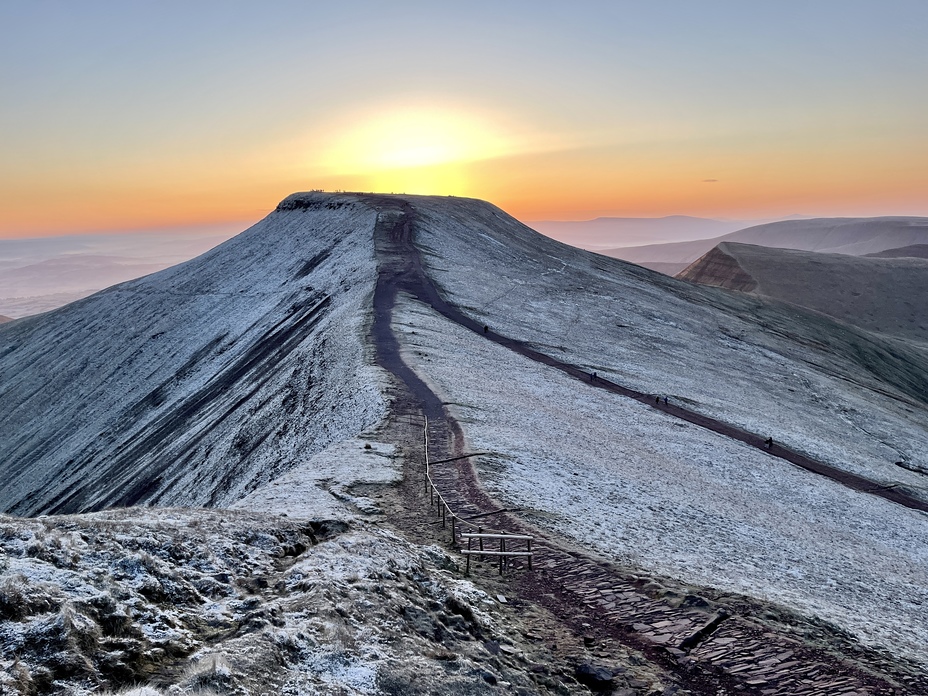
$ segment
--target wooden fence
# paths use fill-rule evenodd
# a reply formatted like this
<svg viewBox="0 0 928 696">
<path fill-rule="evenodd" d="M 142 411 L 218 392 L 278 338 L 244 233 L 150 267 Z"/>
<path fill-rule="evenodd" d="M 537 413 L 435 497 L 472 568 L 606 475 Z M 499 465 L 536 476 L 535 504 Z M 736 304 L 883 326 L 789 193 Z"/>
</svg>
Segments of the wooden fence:
<svg viewBox="0 0 928 696">
<path fill-rule="evenodd" d="M 495 511 L 465 518 L 455 513 L 436 485 L 433 479 L 429 454 L 429 429 L 428 418 L 425 418 L 423 430 L 424 461 L 425 467 L 424 485 L 433 508 L 437 503 L 443 529 L 447 527 L 450 520 L 452 546 L 458 548 L 458 538 L 467 541 L 467 549 L 458 549 L 467 558 L 466 573 L 470 571 L 471 556 L 477 555 L 483 558 L 487 556 L 499 558 L 499 573 L 503 574 L 511 558 L 526 558 L 528 565 L 528 570 L 532 570 L 533 551 L 532 547 L 533 537 L 529 535 L 514 534 L 499 530 L 484 530 L 483 526 L 474 523 L 474 519 L 499 513 L 505 510 Z M 475 455 L 463 455 L 441 460 L 434 463 L 446 463 Z M 498 541 L 498 550 L 485 549 L 485 541 Z M 473 548 L 473 541 L 478 541 L 478 548 Z M 464 532 L 463 528 L 471 528 L 473 532 Z M 523 550 L 517 547 L 523 545 Z"/>
</svg>

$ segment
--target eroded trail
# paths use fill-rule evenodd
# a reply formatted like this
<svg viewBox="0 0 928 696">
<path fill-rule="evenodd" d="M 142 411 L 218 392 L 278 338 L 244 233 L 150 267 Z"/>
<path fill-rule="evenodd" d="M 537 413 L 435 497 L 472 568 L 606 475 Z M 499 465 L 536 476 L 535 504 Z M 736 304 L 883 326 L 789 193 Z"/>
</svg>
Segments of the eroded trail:
<svg viewBox="0 0 928 696">
<path fill-rule="evenodd" d="M 860 646 L 846 635 L 771 605 L 620 569 L 522 521 L 515 513 L 492 514 L 485 526 L 539 537 L 535 572 L 508 576 L 509 590 L 528 602 L 545 607 L 587 645 L 589 657 L 607 662 L 621 651 L 633 650 L 671 677 L 676 686 L 664 693 L 728 694 L 741 693 L 831 696 L 859 694 L 928 694 L 928 678 L 914 666 Z M 397 293 L 405 292 L 459 324 L 530 359 L 555 368 L 589 384 L 589 375 L 575 366 L 559 362 L 519 342 L 489 331 L 443 299 L 425 270 L 414 242 L 415 210 L 409 202 L 393 197 L 364 197 L 379 213 L 375 238 L 380 270 L 374 298 L 375 317 L 372 331 L 379 364 L 396 376 L 392 431 L 405 445 L 407 455 L 421 452 L 421 416 L 428 416 L 432 433 L 429 447 L 432 460 L 464 454 L 464 438 L 459 424 L 448 413 L 441 400 L 403 359 L 399 341 L 390 326 Z M 470 459 L 462 458 L 435 469 L 436 482 L 457 513 L 465 516 L 492 512 L 502 507 L 482 489 Z M 857 489 L 866 491 L 917 509 L 928 509 L 923 502 L 774 445 L 770 453 Z M 764 447 L 764 439 L 672 404 L 655 404 L 653 395 L 640 394 L 603 379 L 591 385 L 634 398 L 682 419 L 758 447 Z M 419 473 L 408 469 L 404 489 L 411 507 L 428 507 L 428 495 L 423 503 Z M 624 680 L 631 693 L 652 693 L 650 685 L 631 678 Z M 397 522 L 401 528 L 423 523 L 421 511 Z"/>
</svg>

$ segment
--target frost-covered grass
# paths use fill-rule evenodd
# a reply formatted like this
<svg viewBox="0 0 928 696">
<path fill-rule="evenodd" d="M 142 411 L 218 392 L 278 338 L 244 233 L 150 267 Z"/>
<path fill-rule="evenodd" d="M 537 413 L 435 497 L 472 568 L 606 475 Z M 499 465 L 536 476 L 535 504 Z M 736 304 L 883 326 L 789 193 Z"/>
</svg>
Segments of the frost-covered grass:
<svg viewBox="0 0 928 696">
<path fill-rule="evenodd" d="M 258 489 L 232 505 L 233 509 L 267 511 L 302 518 L 347 520 L 355 518 L 357 510 L 374 513 L 379 512 L 376 503 L 368 498 L 354 494 L 351 489 L 356 485 L 398 483 L 402 477 L 401 464 L 395 458 L 395 449 L 392 445 L 355 439 L 351 439 L 333 445 L 297 465 L 272 482 Z"/>
<path fill-rule="evenodd" d="M 467 313 L 501 333 L 533 344 L 541 351 L 646 393 L 665 394 L 693 409 L 775 439 L 821 460 L 882 482 L 900 484 L 928 499 L 928 476 L 894 465 L 901 460 L 928 471 L 928 407 L 910 394 L 928 378 L 928 360 L 921 352 L 840 326 L 815 315 L 712 288 L 693 286 L 632 265 L 571 248 L 536 234 L 488 204 L 460 199 L 417 198 L 417 239 L 429 272 L 447 295 Z"/>
<path fill-rule="evenodd" d="M 379 423 L 385 412 L 381 371 L 370 364 L 365 335 L 376 272 L 372 236 L 376 213 L 359 202 L 322 199 L 310 208 L 278 211 L 242 234 L 192 261 L 112 288 L 51 313 L 0 325 L 0 478 L 0 509 L 21 514 L 81 511 L 115 505 L 225 505 L 268 482 L 307 457 Z"/>
<path fill-rule="evenodd" d="M 407 360 L 450 406 L 462 423 L 471 448 L 500 453 L 481 459 L 480 474 L 487 488 L 506 504 L 538 512 L 531 518 L 622 562 L 697 583 L 775 601 L 832 622 L 868 641 L 928 663 L 928 516 L 858 492 L 716 434 L 675 420 L 637 402 L 600 390 L 533 363 L 448 321 L 415 302 L 403 299 L 395 319 Z"/>
<path fill-rule="evenodd" d="M 312 525 L 304 520 L 231 510 L 134 509 L 93 514 L 30 520 L 0 516 L 0 689 L 4 694 L 67 693 L 77 696 L 107 691 L 138 696 L 217 693 L 354 694 L 451 691 L 481 693 L 485 640 L 504 640 L 494 599 L 443 569 L 452 563 L 445 552 L 433 547 L 415 547 L 387 531 L 358 522 L 352 530 L 338 524 Z"/>
</svg>

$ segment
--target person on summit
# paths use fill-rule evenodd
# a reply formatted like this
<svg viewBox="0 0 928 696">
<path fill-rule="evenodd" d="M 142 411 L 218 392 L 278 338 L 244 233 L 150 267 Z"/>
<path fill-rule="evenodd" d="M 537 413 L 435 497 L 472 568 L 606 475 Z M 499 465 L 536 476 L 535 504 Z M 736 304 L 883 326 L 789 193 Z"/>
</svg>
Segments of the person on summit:
<svg viewBox="0 0 928 696">
<path fill-rule="evenodd" d="M 768 437 L 764 442 L 764 448 L 768 450 L 772 449 L 773 444 L 773 440 L 772 437 Z"/>
<path fill-rule="evenodd" d="M 489 329 L 488 325 L 484 325 L 483 328 L 483 333 L 486 334 L 487 334 Z"/>
</svg>

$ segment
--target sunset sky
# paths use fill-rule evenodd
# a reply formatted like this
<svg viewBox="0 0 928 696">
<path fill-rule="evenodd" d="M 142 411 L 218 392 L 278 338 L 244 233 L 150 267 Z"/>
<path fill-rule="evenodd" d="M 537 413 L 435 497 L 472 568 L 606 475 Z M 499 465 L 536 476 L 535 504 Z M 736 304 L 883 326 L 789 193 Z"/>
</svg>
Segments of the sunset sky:
<svg viewBox="0 0 928 696">
<path fill-rule="evenodd" d="M 312 188 L 465 195 L 488 199 L 523 220 L 683 214 L 744 219 L 794 214 L 819 215 L 928 214 L 928 1 L 848 0 L 589 2 L 179 2 L 3 0 L 0 11 L 0 238 L 258 220 L 289 193 Z"/>
</svg>

